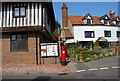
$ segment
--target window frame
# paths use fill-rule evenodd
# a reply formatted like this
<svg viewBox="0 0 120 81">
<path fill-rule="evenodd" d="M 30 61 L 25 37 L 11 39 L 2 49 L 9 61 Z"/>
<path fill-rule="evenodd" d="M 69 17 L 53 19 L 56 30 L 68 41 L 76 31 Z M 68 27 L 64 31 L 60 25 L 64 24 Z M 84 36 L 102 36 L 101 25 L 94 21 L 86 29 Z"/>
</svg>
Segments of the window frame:
<svg viewBox="0 0 120 81">
<path fill-rule="evenodd" d="M 84 31 L 84 34 L 85 38 L 95 38 L 95 31 L 88 31 Z M 93 33 L 93 37 L 91 36 L 86 36 L 86 33 L 88 32 Z"/>
<path fill-rule="evenodd" d="M 22 17 L 26 17 L 26 6 L 13 6 L 13 17 L 16 18 L 17 17 L 18 18 Z M 15 8 L 19 8 L 19 16 L 15 16 Z M 21 8 L 24 7 L 25 9 L 25 15 L 21 15 Z"/>
<path fill-rule="evenodd" d="M 17 34 L 15 33 L 13 34 L 11 34 L 10 41 L 10 51 L 13 52 L 17 52 L 28 51 L 28 34 L 26 33 L 21 33 L 23 34 L 19 33 Z M 23 35 L 27 35 L 26 39 L 25 40 L 27 44 L 25 45 L 27 45 L 26 48 L 27 49 L 18 49 L 16 50 L 12 48 L 13 44 L 13 41 L 17 42 L 21 40 L 22 43 L 24 39 L 23 40 Z M 21 39 L 19 40 L 17 37 L 17 35 L 21 35 Z M 14 40 L 12 40 L 12 36 L 15 35 L 16 39 Z M 24 44 L 23 43 L 23 45 L 24 45 Z"/>
<path fill-rule="evenodd" d="M 115 37 L 120 37 L 120 35 L 117 34 L 120 33 L 120 31 L 116 31 L 116 35 L 118 36 Z"/>
<path fill-rule="evenodd" d="M 120 26 L 120 21 L 116 21 L 116 25 L 119 26 Z"/>
<path fill-rule="evenodd" d="M 104 24 L 107 25 L 108 25 L 108 19 L 104 19 Z"/>
<path fill-rule="evenodd" d="M 111 31 L 104 31 L 104 37 L 111 37 Z M 110 32 L 110 36 L 105 35 L 107 34 L 105 33 Z"/>
<path fill-rule="evenodd" d="M 87 21 L 86 23 L 89 24 L 88 22 L 88 20 L 90 20 L 90 24 L 92 24 L 91 20 L 93 19 L 86 19 Z"/>
</svg>

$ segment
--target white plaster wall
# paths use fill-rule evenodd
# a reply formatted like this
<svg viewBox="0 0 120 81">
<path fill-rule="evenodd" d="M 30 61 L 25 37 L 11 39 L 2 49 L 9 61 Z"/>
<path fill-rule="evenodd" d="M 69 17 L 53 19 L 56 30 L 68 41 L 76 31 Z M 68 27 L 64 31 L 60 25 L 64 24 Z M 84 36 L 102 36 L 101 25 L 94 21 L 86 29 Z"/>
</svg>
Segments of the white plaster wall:
<svg viewBox="0 0 120 81">
<path fill-rule="evenodd" d="M 74 38 L 70 38 L 72 39 L 68 39 L 67 38 L 66 43 L 73 43 L 75 41 Z"/>
<path fill-rule="evenodd" d="M 120 32 L 120 27 L 114 26 L 73 26 L 74 28 L 74 38 L 75 42 L 80 41 L 91 41 L 95 42 L 98 38 L 99 37 L 104 37 L 104 32 L 105 30 L 110 31 L 111 31 L 111 37 L 105 37 L 106 40 L 107 38 L 108 42 L 114 42 L 118 41 L 118 39 L 116 35 L 116 31 L 118 31 L 119 30 Z M 95 37 L 93 38 L 85 38 L 84 32 L 86 31 L 94 31 Z"/>
</svg>

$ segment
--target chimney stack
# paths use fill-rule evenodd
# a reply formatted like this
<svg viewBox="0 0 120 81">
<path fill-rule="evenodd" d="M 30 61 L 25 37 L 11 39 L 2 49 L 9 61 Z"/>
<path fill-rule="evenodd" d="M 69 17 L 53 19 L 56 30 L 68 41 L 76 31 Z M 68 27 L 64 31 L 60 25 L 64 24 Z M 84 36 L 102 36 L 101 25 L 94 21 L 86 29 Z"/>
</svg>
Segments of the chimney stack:
<svg viewBox="0 0 120 81">
<path fill-rule="evenodd" d="M 66 4 L 64 3 L 63 2 L 62 11 L 62 27 L 68 27 L 68 8 Z"/>
<path fill-rule="evenodd" d="M 115 16 L 115 12 L 116 11 L 112 10 L 109 12 L 110 18 L 111 19 L 113 19 Z"/>
</svg>

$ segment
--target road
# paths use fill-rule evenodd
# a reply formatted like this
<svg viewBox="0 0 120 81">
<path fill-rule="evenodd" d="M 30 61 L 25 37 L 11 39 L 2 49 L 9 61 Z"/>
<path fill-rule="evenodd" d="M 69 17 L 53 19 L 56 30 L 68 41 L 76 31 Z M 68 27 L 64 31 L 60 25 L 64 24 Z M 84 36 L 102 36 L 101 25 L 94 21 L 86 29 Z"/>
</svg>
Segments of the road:
<svg viewBox="0 0 120 81">
<path fill-rule="evenodd" d="M 7 73 L 7 72 L 2 74 L 2 78 L 5 79 L 31 79 L 33 81 L 35 79 L 51 79 L 49 80 L 53 79 L 119 79 L 120 77 L 119 73 L 120 69 L 120 67 L 119 60 L 120 56 L 113 56 L 115 57 L 110 57 L 98 60 L 93 61 L 86 63 L 74 63 L 74 65 L 77 69 L 76 72 L 66 73 L 49 73 L 33 72 L 26 73 L 24 72 L 25 73 L 21 72 L 22 73 L 18 72 L 14 73 L 10 72 L 12 73 Z M 115 80 L 111 80 L 109 81 L 113 81 Z M 108 80 L 104 80 L 106 81 Z"/>
</svg>

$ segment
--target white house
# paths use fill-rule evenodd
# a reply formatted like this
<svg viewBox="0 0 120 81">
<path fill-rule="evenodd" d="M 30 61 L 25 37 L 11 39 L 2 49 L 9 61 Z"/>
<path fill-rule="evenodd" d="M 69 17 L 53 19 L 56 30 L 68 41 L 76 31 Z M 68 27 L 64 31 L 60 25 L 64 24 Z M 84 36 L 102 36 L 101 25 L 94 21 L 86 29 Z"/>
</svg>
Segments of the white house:
<svg viewBox="0 0 120 81">
<path fill-rule="evenodd" d="M 89 13 L 84 16 L 78 16 L 72 15 L 68 15 L 68 8 L 66 4 L 63 4 L 62 9 L 62 18 L 63 28 L 62 28 L 64 32 L 64 37 L 62 38 L 66 39 L 66 43 L 71 43 L 79 41 L 80 42 L 82 47 L 92 47 L 94 42 L 96 42 L 97 39 L 101 37 L 102 38 L 107 39 L 107 41 L 108 41 L 110 45 L 114 45 L 116 46 L 120 40 L 120 18 L 117 16 L 115 16 L 115 13 L 112 9 L 109 13 L 109 17 L 108 15 L 104 15 L 101 17 L 93 16 Z"/>
</svg>

